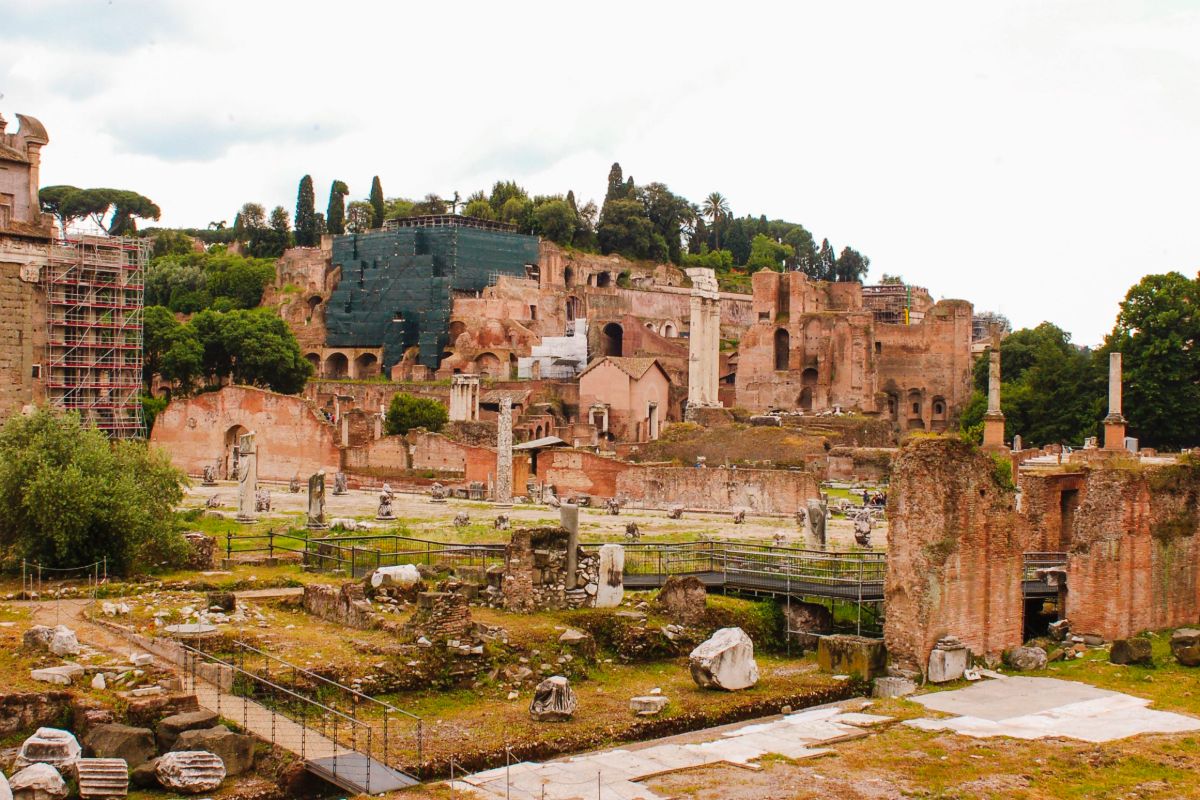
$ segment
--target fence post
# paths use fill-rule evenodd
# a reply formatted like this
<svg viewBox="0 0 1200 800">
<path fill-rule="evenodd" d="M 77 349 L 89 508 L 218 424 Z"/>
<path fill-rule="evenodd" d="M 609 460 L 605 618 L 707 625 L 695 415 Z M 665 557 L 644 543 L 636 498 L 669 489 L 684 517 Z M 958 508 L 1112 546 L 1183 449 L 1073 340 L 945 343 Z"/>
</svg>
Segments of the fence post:
<svg viewBox="0 0 1200 800">
<path fill-rule="evenodd" d="M 227 531 L 226 536 L 226 561 L 229 562 L 232 560 L 232 540 L 233 536 L 232 531 Z"/>
<path fill-rule="evenodd" d="M 353 578 L 357 577 L 356 572 L 356 546 L 352 544 L 350 550 L 350 571 L 349 576 Z"/>
<path fill-rule="evenodd" d="M 273 527 L 268 530 L 268 561 L 274 561 L 274 540 L 275 532 Z"/>
</svg>

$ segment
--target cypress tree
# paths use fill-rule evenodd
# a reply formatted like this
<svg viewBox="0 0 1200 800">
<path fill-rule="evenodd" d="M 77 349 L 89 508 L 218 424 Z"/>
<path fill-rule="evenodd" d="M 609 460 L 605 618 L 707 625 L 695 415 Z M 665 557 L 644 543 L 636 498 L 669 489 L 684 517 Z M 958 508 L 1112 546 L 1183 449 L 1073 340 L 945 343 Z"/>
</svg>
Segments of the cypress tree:
<svg viewBox="0 0 1200 800">
<path fill-rule="evenodd" d="M 334 180 L 331 187 L 326 216 L 326 226 L 329 233 L 334 234 L 345 234 L 345 206 L 344 199 L 349 190 L 347 184 L 340 180 Z"/>
<path fill-rule="evenodd" d="M 295 226 L 295 241 L 298 246 L 307 247 L 314 247 L 318 242 L 319 234 L 317 230 L 315 208 L 315 197 L 312 179 L 310 175 L 305 175 L 300 181 L 294 222 Z"/>
<path fill-rule="evenodd" d="M 369 196 L 369 201 L 373 210 L 373 214 L 371 227 L 375 229 L 382 228 L 384 220 L 385 206 L 384 196 L 379 176 L 375 176 L 373 179 Z"/>
<path fill-rule="evenodd" d="M 622 168 L 619 163 L 614 162 L 609 172 L 607 189 L 604 202 L 606 204 L 614 199 L 619 199 L 623 197 L 624 185 Z"/>
</svg>

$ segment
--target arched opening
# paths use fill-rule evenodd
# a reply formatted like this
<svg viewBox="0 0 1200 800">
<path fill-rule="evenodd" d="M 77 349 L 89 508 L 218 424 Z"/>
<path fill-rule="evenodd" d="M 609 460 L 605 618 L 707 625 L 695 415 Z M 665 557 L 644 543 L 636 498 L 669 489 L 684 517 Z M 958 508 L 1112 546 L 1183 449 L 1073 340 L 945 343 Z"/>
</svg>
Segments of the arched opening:
<svg viewBox="0 0 1200 800">
<path fill-rule="evenodd" d="M 653 322 L 646 322 L 645 325 L 646 328 L 651 331 L 655 331 L 655 327 Z"/>
<path fill-rule="evenodd" d="M 778 328 L 774 335 L 774 370 L 788 370 L 790 343 L 790 336 L 784 328 Z"/>
<path fill-rule="evenodd" d="M 676 338 L 678 334 L 676 327 L 671 321 L 664 324 L 662 331 L 662 336 L 669 338 Z"/>
<path fill-rule="evenodd" d="M 234 425 L 227 429 L 224 436 L 224 447 L 222 461 L 219 467 L 219 471 L 224 479 L 237 479 L 237 460 L 234 448 L 238 446 L 240 437 L 249 432 L 246 428 L 240 425 Z"/>
<path fill-rule="evenodd" d="M 459 336 L 464 333 L 466 328 L 465 323 L 460 320 L 451 321 L 448 331 L 449 335 L 449 341 L 451 345 L 455 345 Z"/>
<path fill-rule="evenodd" d="M 813 409 L 813 400 L 818 381 L 818 371 L 814 368 L 809 367 L 803 370 L 801 377 L 802 390 L 800 394 L 799 408 L 806 411 Z"/>
<path fill-rule="evenodd" d="M 305 355 L 306 360 L 313 366 L 313 375 L 320 375 L 321 360 L 319 354 L 315 352 L 310 352 Z"/>
<path fill-rule="evenodd" d="M 607 323 L 602 330 L 602 354 L 606 356 L 613 356 L 618 357 L 622 356 L 623 350 L 623 329 L 619 323 Z"/>
<path fill-rule="evenodd" d="M 892 420 L 894 421 L 899 419 L 900 405 L 900 398 L 898 394 L 894 393 L 888 393 L 887 397 L 888 407 L 888 413 Z"/>
<path fill-rule="evenodd" d="M 322 303 L 322 298 L 317 295 L 313 295 L 306 301 L 308 308 L 308 318 L 311 319 L 316 315 Z"/>
<path fill-rule="evenodd" d="M 931 403 L 931 428 L 936 431 L 941 431 L 945 429 L 948 421 L 948 412 L 947 405 L 944 398 L 940 396 L 935 396 Z"/>
<path fill-rule="evenodd" d="M 349 361 L 346 355 L 339 352 L 329 354 L 325 361 L 325 377 L 332 379 L 342 379 L 347 377 L 349 373 Z"/>
<path fill-rule="evenodd" d="M 164 384 L 158 391 L 158 396 L 165 400 L 169 403 L 171 399 L 172 391 L 170 386 Z"/>
<path fill-rule="evenodd" d="M 610 272 L 601 272 L 596 274 L 596 286 L 600 288 L 610 287 L 612 279 Z"/>
<path fill-rule="evenodd" d="M 515 353 L 510 353 L 508 360 L 508 378 L 515 381 L 518 377 L 518 359 Z"/>
<path fill-rule="evenodd" d="M 571 287 L 574 285 L 575 277 L 575 272 L 573 268 L 567 265 L 564 270 L 563 277 L 564 275 L 564 283 L 566 287 Z"/>
<path fill-rule="evenodd" d="M 475 363 L 477 373 L 484 376 L 492 378 L 502 378 L 502 363 L 496 355 L 491 353 L 483 353 L 476 358 Z"/>
<path fill-rule="evenodd" d="M 365 379 L 378 375 L 379 370 L 377 357 L 371 353 L 364 353 L 357 356 L 354 363 L 355 367 L 355 373 L 354 377 L 358 379 Z"/>
</svg>

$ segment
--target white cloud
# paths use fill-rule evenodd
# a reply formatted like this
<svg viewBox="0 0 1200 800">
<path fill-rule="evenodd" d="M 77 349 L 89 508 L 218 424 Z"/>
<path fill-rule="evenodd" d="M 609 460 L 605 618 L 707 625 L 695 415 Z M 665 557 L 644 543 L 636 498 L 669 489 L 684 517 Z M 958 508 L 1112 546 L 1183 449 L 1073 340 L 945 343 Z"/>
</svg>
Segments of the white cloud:
<svg viewBox="0 0 1200 800">
<path fill-rule="evenodd" d="M 661 181 L 694 200 L 720 189 L 736 211 L 798 221 L 837 246 L 852 245 L 871 257 L 875 277 L 886 271 L 1010 316 L 1019 327 L 1052 320 L 1093 344 L 1110 328 L 1122 294 L 1144 273 L 1200 266 L 1200 226 L 1195 226 L 1200 116 L 1200 16 L 1184 4 L 1140 7 L 1114 2 L 767 4 L 667 4 L 616 2 L 582 9 L 565 4 L 182 3 L 76 2 L 22 4 L 0 11 L 0 106 L 41 117 L 53 139 L 44 156 L 45 183 L 127 186 L 153 197 L 164 210 L 163 224 L 196 225 L 230 217 L 245 200 L 292 208 L 299 176 L 313 174 L 320 204 L 334 177 L 364 196 L 375 173 L 389 194 L 468 193 L 512 177 L 536 193 L 566 192 L 599 199 L 612 160 L 641 182 Z"/>
</svg>

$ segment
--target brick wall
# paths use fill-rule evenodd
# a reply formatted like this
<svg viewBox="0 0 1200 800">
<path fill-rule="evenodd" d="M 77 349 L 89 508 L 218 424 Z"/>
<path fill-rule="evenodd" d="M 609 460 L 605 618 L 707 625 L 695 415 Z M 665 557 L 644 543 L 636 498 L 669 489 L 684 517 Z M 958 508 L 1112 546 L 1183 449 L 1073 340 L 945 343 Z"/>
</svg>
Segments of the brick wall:
<svg viewBox="0 0 1200 800">
<path fill-rule="evenodd" d="M 617 474 L 616 489 L 619 496 L 632 498 L 637 504 L 655 508 L 664 508 L 676 504 L 698 509 L 725 510 L 739 506 L 764 513 L 791 513 L 804 506 L 807 500 L 818 498 L 818 477 L 812 473 L 787 470 L 768 470 L 673 467 L 644 467 Z"/>
<path fill-rule="evenodd" d="M 924 670 L 936 639 L 949 633 L 960 638 L 974 654 L 992 657 L 1021 643 L 1023 622 L 1022 574 L 1024 545 L 1014 509 L 1014 494 L 998 486 L 993 477 L 994 462 L 970 445 L 952 438 L 914 439 L 901 449 L 893 469 L 888 501 L 888 564 L 885 585 L 886 614 L 885 641 L 894 660 Z"/>
</svg>

